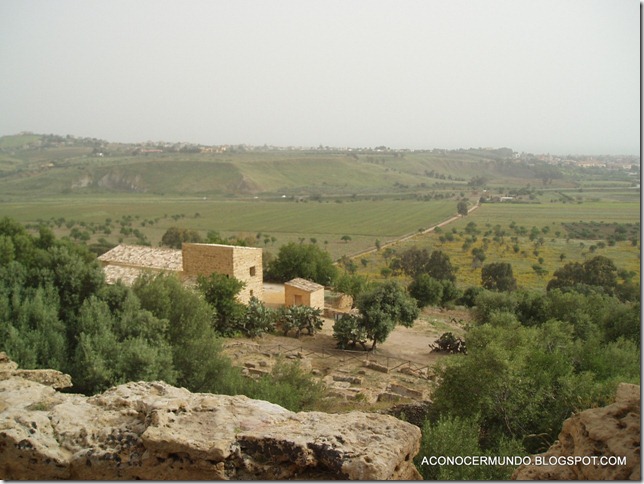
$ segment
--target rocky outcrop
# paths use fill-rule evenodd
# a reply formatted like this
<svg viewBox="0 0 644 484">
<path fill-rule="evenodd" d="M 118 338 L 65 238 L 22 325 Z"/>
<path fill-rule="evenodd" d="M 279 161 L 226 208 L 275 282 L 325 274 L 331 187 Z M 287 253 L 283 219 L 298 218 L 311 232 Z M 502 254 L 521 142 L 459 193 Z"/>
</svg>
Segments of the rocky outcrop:
<svg viewBox="0 0 644 484">
<path fill-rule="evenodd" d="M 40 383 L 44 385 L 50 386 L 56 389 L 62 389 L 72 387 L 71 376 L 56 370 L 24 370 L 18 369 L 18 365 L 9 359 L 5 352 L 0 352 L 0 380 L 5 380 L 14 377 L 18 377 Z"/>
<path fill-rule="evenodd" d="M 618 388 L 615 403 L 606 407 L 589 409 L 573 416 L 565 421 L 557 442 L 544 454 L 532 457 L 533 464 L 539 462 L 546 464 L 552 461 L 556 465 L 522 465 L 512 474 L 512 479 L 523 480 L 641 480 L 640 461 L 640 387 L 635 385 L 621 384 Z M 625 464 L 604 465 L 598 460 L 602 458 L 625 458 Z M 568 464 L 575 456 L 591 458 L 581 462 Z M 560 461 L 567 465 L 559 465 Z"/>
<path fill-rule="evenodd" d="M 92 397 L 57 392 L 50 386 L 15 376 L 0 381 L 0 479 L 63 479 L 99 480 L 132 479 L 196 480 L 207 479 L 420 479 L 412 460 L 419 448 L 420 431 L 417 427 L 390 416 L 358 412 L 337 415 L 314 412 L 295 413 L 273 404 L 244 397 L 193 393 L 161 382 L 136 382 L 124 384 Z"/>
</svg>

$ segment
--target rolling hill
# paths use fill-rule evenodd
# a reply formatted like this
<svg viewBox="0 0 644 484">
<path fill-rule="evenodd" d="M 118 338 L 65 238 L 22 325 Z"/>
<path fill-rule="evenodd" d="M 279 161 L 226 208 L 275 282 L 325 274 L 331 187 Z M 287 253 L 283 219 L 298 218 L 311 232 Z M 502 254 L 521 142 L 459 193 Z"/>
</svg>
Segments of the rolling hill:
<svg viewBox="0 0 644 484">
<path fill-rule="evenodd" d="M 477 177 L 491 187 L 519 187 L 542 184 L 543 164 L 535 159 L 515 159 L 511 149 L 433 150 L 429 151 L 355 150 L 295 150 L 268 148 L 229 147 L 221 153 L 199 147 L 172 144 L 121 144 L 92 139 L 44 135 L 25 134 L 0 137 L 0 191 L 4 200 L 39 197 L 54 197 L 67 194 L 98 194 L 119 193 L 219 198 L 259 196 L 270 197 L 290 196 L 319 197 L 361 195 L 416 194 L 466 190 L 471 180 Z M 556 176 L 549 181 L 551 187 L 570 188 L 575 184 L 555 168 L 549 168 L 556 171 Z"/>
</svg>

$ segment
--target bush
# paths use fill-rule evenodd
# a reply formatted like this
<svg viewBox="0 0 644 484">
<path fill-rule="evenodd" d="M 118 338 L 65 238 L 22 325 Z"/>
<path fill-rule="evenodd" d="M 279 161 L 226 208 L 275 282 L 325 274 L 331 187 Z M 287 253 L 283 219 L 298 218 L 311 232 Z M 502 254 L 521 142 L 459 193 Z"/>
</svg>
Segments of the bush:
<svg viewBox="0 0 644 484">
<path fill-rule="evenodd" d="M 197 279 L 197 286 L 207 302 L 214 308 L 216 314 L 215 319 L 215 328 L 218 333 L 225 336 L 230 336 L 238 332 L 243 325 L 243 320 L 246 309 L 244 305 L 237 300 L 237 296 L 240 290 L 244 287 L 244 283 L 233 277 L 229 277 L 223 274 L 213 273 L 208 276 L 199 275 Z"/>
<path fill-rule="evenodd" d="M 323 320 L 321 319 L 322 311 L 317 308 L 313 308 L 308 306 L 294 305 L 295 306 L 283 307 L 279 309 L 277 316 L 277 323 L 281 328 L 285 336 L 292 330 L 295 330 L 295 337 L 298 338 L 305 329 L 309 335 L 313 335 L 323 327 Z"/>
<path fill-rule="evenodd" d="M 324 388 L 323 384 L 316 382 L 310 374 L 302 369 L 299 362 L 289 362 L 279 359 L 274 366 L 270 376 L 265 376 L 256 381 L 248 380 L 249 384 L 246 394 L 251 398 L 265 400 L 282 406 L 294 412 L 313 409 L 319 401 L 324 393 Z"/>
<path fill-rule="evenodd" d="M 443 456 L 447 457 L 468 456 L 510 456 L 523 455 L 525 452 L 520 442 L 516 440 L 503 439 L 496 448 L 484 452 L 479 443 L 481 429 L 478 423 L 479 417 L 475 416 L 466 418 L 454 417 L 443 417 L 434 423 L 425 420 L 422 430 L 421 448 L 415 459 L 416 466 L 425 480 L 508 480 L 514 470 L 514 466 L 493 466 L 441 465 L 431 466 L 427 461 L 423 463 L 423 458 Z"/>
<path fill-rule="evenodd" d="M 470 308 L 474 307 L 476 302 L 476 297 L 485 290 L 481 287 L 477 286 L 471 286 L 467 288 L 459 299 L 458 302 L 463 305 Z"/>
<path fill-rule="evenodd" d="M 338 341 L 337 346 L 342 349 L 355 348 L 358 344 L 365 350 L 367 350 L 366 343 L 368 338 L 366 330 L 359 316 L 352 314 L 342 314 L 336 321 L 333 327 L 333 337 Z"/>
<path fill-rule="evenodd" d="M 241 324 L 239 330 L 247 337 L 254 337 L 274 331 L 276 323 L 277 316 L 276 312 L 265 306 L 266 305 L 254 296 L 250 300 L 244 316 L 241 320 Z"/>
</svg>

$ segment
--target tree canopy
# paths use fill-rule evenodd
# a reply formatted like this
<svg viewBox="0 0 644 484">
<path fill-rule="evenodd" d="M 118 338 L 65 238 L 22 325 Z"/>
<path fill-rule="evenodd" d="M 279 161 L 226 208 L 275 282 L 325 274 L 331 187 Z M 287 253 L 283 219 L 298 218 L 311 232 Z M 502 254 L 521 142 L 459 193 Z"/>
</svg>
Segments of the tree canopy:
<svg viewBox="0 0 644 484">
<path fill-rule="evenodd" d="M 547 290 L 570 288 L 579 288 L 579 286 L 592 286 L 600 289 L 608 294 L 614 294 L 618 285 L 617 268 L 612 260 L 604 256 L 599 255 L 587 260 L 581 264 L 577 262 L 568 263 L 554 272 L 553 277 L 547 284 Z"/>
<path fill-rule="evenodd" d="M 494 262 L 483 266 L 481 272 L 482 286 L 487 289 L 501 291 L 511 291 L 516 289 L 517 287 L 516 279 L 514 278 L 511 264 L 506 262 Z"/>
<path fill-rule="evenodd" d="M 201 243 L 203 240 L 199 233 L 194 230 L 176 227 L 171 227 L 163 234 L 160 245 L 173 248 L 181 249 L 183 242 L 194 243 Z"/>
<path fill-rule="evenodd" d="M 314 244 L 297 244 L 292 242 L 281 247 L 276 258 L 270 262 L 266 276 L 268 279 L 280 282 L 286 282 L 294 278 L 302 278 L 310 280 L 323 285 L 332 285 L 336 278 L 338 272 L 329 254 L 318 246 Z"/>
<path fill-rule="evenodd" d="M 361 316 L 361 324 L 364 328 L 368 339 L 373 340 L 372 349 L 376 348 L 377 343 L 384 342 L 396 325 L 400 324 L 404 326 L 411 327 L 420 313 L 416 302 L 397 281 L 388 281 L 360 295 L 356 303 Z"/>
</svg>

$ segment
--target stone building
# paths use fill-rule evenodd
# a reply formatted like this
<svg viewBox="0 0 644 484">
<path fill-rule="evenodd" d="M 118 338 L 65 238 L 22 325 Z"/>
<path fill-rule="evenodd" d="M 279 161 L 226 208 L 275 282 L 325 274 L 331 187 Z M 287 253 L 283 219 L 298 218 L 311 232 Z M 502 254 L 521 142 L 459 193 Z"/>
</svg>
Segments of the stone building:
<svg viewBox="0 0 644 484">
<path fill-rule="evenodd" d="M 245 283 L 237 298 L 247 304 L 252 296 L 263 299 L 262 249 L 258 248 L 213 244 L 191 244 L 185 243 L 181 250 L 121 244 L 97 258 L 102 263 L 108 284 L 119 280 L 130 286 L 143 272 L 174 272 L 186 283 L 194 283 L 197 276 L 218 273 L 234 277 Z"/>
<path fill-rule="evenodd" d="M 262 248 L 212 244 L 184 243 L 182 247 L 182 261 L 183 273 L 189 276 L 206 275 L 218 273 L 237 278 L 246 284 L 239 293 L 239 299 L 247 304 L 252 296 L 263 301 L 263 281 Z"/>
<path fill-rule="evenodd" d="M 289 281 L 284 284 L 285 300 L 285 306 L 304 305 L 323 310 L 325 305 L 324 294 L 324 286 L 308 280 L 300 278 L 296 278 Z"/>
</svg>

